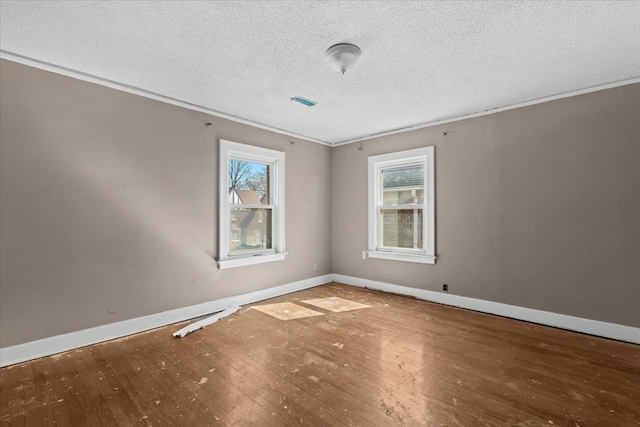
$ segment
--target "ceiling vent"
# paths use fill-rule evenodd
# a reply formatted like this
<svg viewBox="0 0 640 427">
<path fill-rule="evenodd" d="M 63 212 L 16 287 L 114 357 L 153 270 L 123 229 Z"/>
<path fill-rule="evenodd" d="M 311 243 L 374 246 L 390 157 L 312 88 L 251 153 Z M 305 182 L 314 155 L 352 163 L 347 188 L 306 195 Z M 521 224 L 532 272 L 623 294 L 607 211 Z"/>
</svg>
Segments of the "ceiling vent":
<svg viewBox="0 0 640 427">
<path fill-rule="evenodd" d="M 343 43 L 334 45 L 327 49 L 326 53 L 327 59 L 333 68 L 343 74 L 350 69 L 354 67 L 361 54 L 360 48 L 355 45 L 346 43 Z"/>
<path fill-rule="evenodd" d="M 296 96 L 291 98 L 292 103 L 293 102 L 297 102 L 308 107 L 312 107 L 316 105 L 318 103 L 316 102 L 311 100 L 300 96 Z"/>
</svg>

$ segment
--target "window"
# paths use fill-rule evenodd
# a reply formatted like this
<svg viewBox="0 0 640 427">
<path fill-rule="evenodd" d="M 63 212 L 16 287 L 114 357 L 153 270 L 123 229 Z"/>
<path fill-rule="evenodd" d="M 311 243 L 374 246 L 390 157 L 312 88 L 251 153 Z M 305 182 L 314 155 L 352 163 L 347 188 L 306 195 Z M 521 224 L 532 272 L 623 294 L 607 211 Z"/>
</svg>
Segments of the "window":
<svg viewBox="0 0 640 427">
<path fill-rule="evenodd" d="M 277 151 L 228 141 L 220 140 L 219 255 L 218 267 L 222 269 L 281 260 L 285 259 L 284 218 L 284 167 L 285 153 Z"/>
<path fill-rule="evenodd" d="M 434 146 L 406 151 L 369 157 L 369 230 L 368 257 L 431 264 L 435 264 L 435 223 Z"/>
</svg>

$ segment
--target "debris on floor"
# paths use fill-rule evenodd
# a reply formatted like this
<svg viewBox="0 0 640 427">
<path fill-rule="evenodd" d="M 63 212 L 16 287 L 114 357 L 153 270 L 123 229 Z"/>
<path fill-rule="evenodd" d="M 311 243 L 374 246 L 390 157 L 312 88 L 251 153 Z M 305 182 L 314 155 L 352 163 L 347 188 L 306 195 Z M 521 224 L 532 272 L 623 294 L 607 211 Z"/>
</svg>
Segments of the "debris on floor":
<svg viewBox="0 0 640 427">
<path fill-rule="evenodd" d="M 223 318 L 228 316 L 240 310 L 241 307 L 237 305 L 232 305 L 226 309 L 214 315 L 198 321 L 191 324 L 181 329 L 173 334 L 174 337 L 178 337 L 182 338 L 189 333 L 197 330 L 204 327 L 212 324 Z"/>
</svg>

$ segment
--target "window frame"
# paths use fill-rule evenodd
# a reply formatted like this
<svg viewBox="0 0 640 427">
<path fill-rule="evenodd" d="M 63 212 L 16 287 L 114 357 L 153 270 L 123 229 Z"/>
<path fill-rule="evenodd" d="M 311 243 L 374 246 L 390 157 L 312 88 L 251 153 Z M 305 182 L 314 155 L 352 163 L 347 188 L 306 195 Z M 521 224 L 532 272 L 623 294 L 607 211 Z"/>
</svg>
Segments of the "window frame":
<svg viewBox="0 0 640 427">
<path fill-rule="evenodd" d="M 219 180 L 218 233 L 219 237 L 218 254 L 218 268 L 223 269 L 284 260 L 286 255 L 285 244 L 285 156 L 284 152 L 221 139 L 219 143 Z M 270 165 L 269 180 L 269 195 L 270 199 L 268 205 L 246 205 L 248 209 L 270 207 L 272 212 L 271 234 L 272 242 L 272 248 L 268 250 L 257 250 L 253 252 L 238 254 L 231 254 L 231 209 L 233 205 L 229 199 L 229 178 L 228 173 L 230 160 L 238 160 Z"/>
<path fill-rule="evenodd" d="M 368 157 L 368 245 L 367 258 L 373 258 L 428 264 L 436 264 L 435 242 L 435 146 L 421 148 L 372 156 Z M 382 230 L 379 213 L 383 206 L 382 169 L 412 165 L 419 163 L 424 164 L 424 202 L 420 205 L 406 205 L 407 209 L 415 209 L 415 206 L 423 206 L 423 222 L 422 226 L 423 240 L 423 249 L 388 247 L 382 246 Z M 401 209 L 404 205 L 396 205 L 395 209 Z"/>
</svg>

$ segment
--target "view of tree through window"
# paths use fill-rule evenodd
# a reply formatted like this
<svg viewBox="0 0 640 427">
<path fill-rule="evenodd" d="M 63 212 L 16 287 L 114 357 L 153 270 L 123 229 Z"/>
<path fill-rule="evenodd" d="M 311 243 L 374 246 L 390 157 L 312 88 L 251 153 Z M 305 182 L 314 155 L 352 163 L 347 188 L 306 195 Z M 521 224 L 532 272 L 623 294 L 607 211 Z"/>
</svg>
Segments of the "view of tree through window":
<svg viewBox="0 0 640 427">
<path fill-rule="evenodd" d="M 256 191 L 261 199 L 268 193 L 268 172 L 269 166 L 265 164 L 236 160 L 229 160 L 229 185 L 230 189 L 239 190 L 249 190 Z"/>
<path fill-rule="evenodd" d="M 220 139 L 219 196 L 219 254 L 218 267 L 222 269 L 285 260 L 285 184 L 284 180 L 285 166 L 285 152 Z"/>
<path fill-rule="evenodd" d="M 270 169 L 269 164 L 230 159 L 229 164 L 229 201 L 231 205 L 230 225 L 231 237 L 231 245 L 230 249 L 232 254 L 241 254 L 256 251 L 272 249 L 272 209 L 270 201 L 269 177 Z"/>
</svg>

